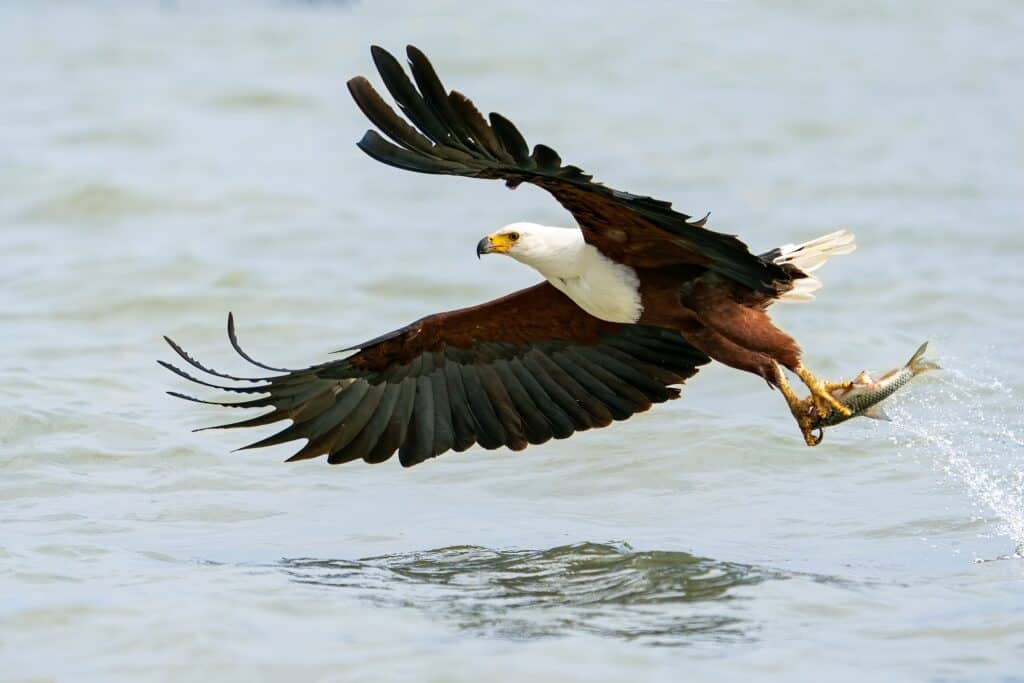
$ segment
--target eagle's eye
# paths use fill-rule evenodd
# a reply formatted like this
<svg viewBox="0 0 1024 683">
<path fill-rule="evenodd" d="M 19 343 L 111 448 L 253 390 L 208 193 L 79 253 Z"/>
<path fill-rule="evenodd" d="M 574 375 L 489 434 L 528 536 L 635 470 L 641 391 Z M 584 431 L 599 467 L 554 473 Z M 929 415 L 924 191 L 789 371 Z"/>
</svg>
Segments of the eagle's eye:
<svg viewBox="0 0 1024 683">
<path fill-rule="evenodd" d="M 515 242 L 519 240 L 520 236 L 521 235 L 517 232 L 509 232 L 511 233 L 507 233 L 507 238 L 508 237 L 510 241 Z"/>
</svg>

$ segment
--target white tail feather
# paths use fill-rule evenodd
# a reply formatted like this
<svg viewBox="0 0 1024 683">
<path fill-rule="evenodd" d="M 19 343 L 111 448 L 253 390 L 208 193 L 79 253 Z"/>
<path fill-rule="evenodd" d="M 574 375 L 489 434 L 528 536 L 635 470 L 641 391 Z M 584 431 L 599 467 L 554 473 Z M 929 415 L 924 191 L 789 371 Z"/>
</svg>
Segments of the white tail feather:
<svg viewBox="0 0 1024 683">
<path fill-rule="evenodd" d="M 789 244 L 779 247 L 780 255 L 773 260 L 777 264 L 789 264 L 795 266 L 808 275 L 808 277 L 795 280 L 793 289 L 780 296 L 778 301 L 792 303 L 802 303 L 815 299 L 813 292 L 821 288 L 822 282 L 810 274 L 818 269 L 832 256 L 848 254 L 856 249 L 854 235 L 843 229 L 798 245 Z"/>
</svg>

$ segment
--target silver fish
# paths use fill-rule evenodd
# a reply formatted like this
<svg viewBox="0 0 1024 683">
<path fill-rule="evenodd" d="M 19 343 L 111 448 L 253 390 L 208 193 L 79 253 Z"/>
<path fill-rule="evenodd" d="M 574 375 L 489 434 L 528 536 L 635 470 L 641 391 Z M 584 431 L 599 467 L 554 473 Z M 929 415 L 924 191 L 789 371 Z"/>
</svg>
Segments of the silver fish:
<svg viewBox="0 0 1024 683">
<path fill-rule="evenodd" d="M 819 442 L 823 434 L 823 428 L 837 425 L 854 417 L 862 416 L 877 419 L 890 420 L 879 404 L 908 383 L 916 376 L 930 370 L 940 369 L 940 365 L 922 358 L 929 344 L 925 342 L 917 350 L 905 366 L 891 370 L 877 380 L 872 379 L 867 372 L 861 372 L 848 386 L 834 390 L 832 394 L 845 406 L 851 410 L 851 416 L 845 416 L 835 411 L 830 412 L 826 417 L 818 419 L 812 428 L 819 430 Z"/>
</svg>

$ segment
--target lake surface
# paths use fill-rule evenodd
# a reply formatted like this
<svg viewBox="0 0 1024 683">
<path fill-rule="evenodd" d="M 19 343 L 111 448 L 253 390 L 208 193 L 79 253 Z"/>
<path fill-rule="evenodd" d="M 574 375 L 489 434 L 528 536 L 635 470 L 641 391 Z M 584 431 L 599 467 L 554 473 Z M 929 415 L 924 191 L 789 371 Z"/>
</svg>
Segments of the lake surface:
<svg viewBox="0 0 1024 683">
<path fill-rule="evenodd" d="M 0 350 L 0 678 L 7 680 L 390 680 L 431 681 L 816 680 L 1024 680 L 1024 328 L 1019 311 L 1024 288 L 1023 4 L 1009 1 L 971 3 L 652 3 L 642 10 L 625 3 L 431 3 L 428 11 L 391 3 L 4 3 L 0 8 Z M 713 365 L 686 384 L 682 398 L 613 427 L 519 452 L 473 450 L 404 470 L 398 465 L 281 464 L 294 447 L 231 452 L 264 432 L 190 432 L 238 414 L 178 401 L 163 392 L 189 388 L 154 362 L 172 358 L 164 333 L 219 370 L 242 369 L 225 338 L 225 314 L 234 311 L 243 345 L 267 363 L 296 367 L 432 312 L 475 303 L 535 282 L 536 275 L 508 259 L 473 257 L 478 238 L 515 219 L 569 225 L 570 217 L 536 189 L 404 173 L 373 162 L 353 146 L 367 126 L 343 86 L 353 74 L 371 75 L 370 42 L 398 51 L 411 41 L 429 53 L 443 79 L 614 187 L 660 197 L 763 250 L 844 227 L 856 232 L 861 249 L 827 264 L 817 302 L 773 309 L 776 321 L 802 343 L 809 368 L 831 378 L 901 365 L 926 338 L 945 371 L 917 381 L 891 401 L 892 424 L 858 420 L 831 430 L 817 449 L 805 448 L 781 398 L 755 377 Z"/>
</svg>

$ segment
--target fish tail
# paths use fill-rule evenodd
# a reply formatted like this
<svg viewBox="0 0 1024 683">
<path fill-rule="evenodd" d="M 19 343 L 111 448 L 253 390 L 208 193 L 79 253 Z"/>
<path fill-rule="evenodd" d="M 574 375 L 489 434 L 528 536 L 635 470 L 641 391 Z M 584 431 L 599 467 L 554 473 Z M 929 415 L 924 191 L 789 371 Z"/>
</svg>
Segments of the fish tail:
<svg viewBox="0 0 1024 683">
<path fill-rule="evenodd" d="M 928 346 L 928 341 L 921 345 L 908 362 L 906 366 L 911 372 L 913 376 L 932 370 L 942 369 L 937 363 L 922 358 Z"/>
</svg>

